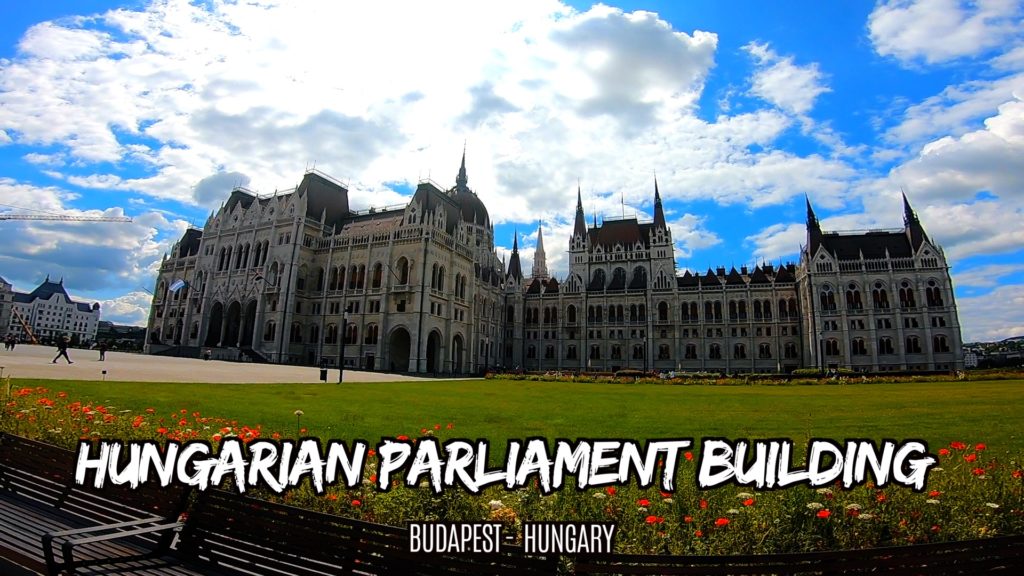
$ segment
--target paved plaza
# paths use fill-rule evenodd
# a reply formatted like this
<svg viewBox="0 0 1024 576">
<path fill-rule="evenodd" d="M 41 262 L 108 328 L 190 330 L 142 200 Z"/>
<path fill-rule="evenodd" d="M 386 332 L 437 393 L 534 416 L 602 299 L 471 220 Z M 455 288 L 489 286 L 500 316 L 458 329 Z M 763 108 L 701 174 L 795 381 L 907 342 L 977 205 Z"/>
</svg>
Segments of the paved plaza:
<svg viewBox="0 0 1024 576">
<path fill-rule="evenodd" d="M 55 365 L 52 361 L 57 352 L 54 347 L 19 344 L 14 351 L 0 350 L 0 367 L 4 376 L 23 378 L 161 382 L 258 383 L 319 383 L 319 369 L 314 367 L 248 363 L 155 356 L 107 351 L 105 361 L 98 361 L 99 353 L 95 350 L 69 349 L 68 353 L 74 364 L 68 365 L 62 357 Z M 428 380 L 428 378 L 352 370 L 345 370 L 344 380 L 348 382 L 382 382 Z M 332 368 L 328 373 L 328 382 L 337 382 L 338 371 Z"/>
</svg>

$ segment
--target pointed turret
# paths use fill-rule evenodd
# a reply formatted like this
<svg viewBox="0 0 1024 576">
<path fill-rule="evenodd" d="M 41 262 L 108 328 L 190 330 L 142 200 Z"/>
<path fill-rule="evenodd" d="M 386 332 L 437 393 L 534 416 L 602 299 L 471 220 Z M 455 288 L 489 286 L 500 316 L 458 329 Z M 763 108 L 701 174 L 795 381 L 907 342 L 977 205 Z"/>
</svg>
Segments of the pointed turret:
<svg viewBox="0 0 1024 576">
<path fill-rule="evenodd" d="M 928 241 L 928 238 L 915 212 L 912 208 L 905 192 L 901 190 L 904 208 L 904 223 L 906 232 L 913 248 L 915 252 L 919 249 L 923 242 Z"/>
<path fill-rule="evenodd" d="M 657 180 L 655 177 L 655 192 L 654 215 L 654 223 L 655 229 L 667 229 L 662 203 Z"/>
<path fill-rule="evenodd" d="M 533 278 L 545 279 L 549 278 L 548 271 L 546 265 L 546 255 L 544 250 L 542 232 L 542 226 L 541 222 L 538 222 L 538 234 L 537 243 L 534 255 L 534 260 L 531 274 Z"/>
<path fill-rule="evenodd" d="M 806 223 L 808 238 L 808 252 L 810 256 L 813 256 L 821 242 L 822 237 L 822 233 L 819 222 L 815 214 L 809 199 L 805 194 L 807 217 Z"/>
<path fill-rule="evenodd" d="M 466 155 L 465 144 L 464 147 L 460 168 L 456 180 L 456 189 L 461 192 L 468 190 L 468 178 L 466 170 Z"/>
<path fill-rule="evenodd" d="M 523 277 L 518 248 L 518 234 L 516 233 L 511 256 L 509 262 L 507 277 L 511 277 L 520 283 L 523 279 Z"/>
<path fill-rule="evenodd" d="M 582 203 L 580 186 L 578 185 L 577 205 L 576 210 L 574 230 L 574 237 L 577 236 L 581 238 L 586 238 L 586 229 L 585 218 Z"/>
</svg>

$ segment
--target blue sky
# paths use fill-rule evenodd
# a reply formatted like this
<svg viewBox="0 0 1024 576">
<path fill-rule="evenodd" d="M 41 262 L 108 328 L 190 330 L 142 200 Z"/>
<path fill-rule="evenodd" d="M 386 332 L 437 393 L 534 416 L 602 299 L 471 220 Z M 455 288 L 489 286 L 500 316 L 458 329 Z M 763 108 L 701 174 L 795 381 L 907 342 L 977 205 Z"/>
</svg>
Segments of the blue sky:
<svg viewBox="0 0 1024 576">
<path fill-rule="evenodd" d="M 870 3 L 658 2 L 597 5 L 551 1 L 505 3 L 191 2 L 136 2 L 68 1 L 6 4 L 0 24 L 0 211 L 130 215 L 132 224 L 0 222 L 0 275 L 26 291 L 48 275 L 62 277 L 74 296 L 103 303 L 105 319 L 142 324 L 159 260 L 190 223 L 200 225 L 238 183 L 263 194 L 290 188 L 313 166 L 349 184 L 355 208 L 397 204 L 422 177 L 452 186 L 465 142 L 470 185 L 484 200 L 496 225 L 498 251 L 507 252 L 517 231 L 528 270 L 539 220 L 543 220 L 549 268 L 562 275 L 578 181 L 587 215 L 651 214 L 655 173 L 676 242 L 679 270 L 795 260 L 804 237 L 804 195 L 811 198 L 827 230 L 901 227 L 900 189 L 905 190 L 929 233 L 944 246 L 952 268 L 966 341 L 1024 335 L 1024 21 L 1021 1 L 906 0 Z"/>
</svg>

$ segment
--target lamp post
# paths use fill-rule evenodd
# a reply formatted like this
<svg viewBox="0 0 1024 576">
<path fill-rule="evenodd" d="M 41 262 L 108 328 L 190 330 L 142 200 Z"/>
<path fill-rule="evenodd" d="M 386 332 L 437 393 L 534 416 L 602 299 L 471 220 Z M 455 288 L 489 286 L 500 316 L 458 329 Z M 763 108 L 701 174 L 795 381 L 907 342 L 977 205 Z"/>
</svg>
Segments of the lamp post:
<svg viewBox="0 0 1024 576">
<path fill-rule="evenodd" d="M 820 372 L 823 376 L 825 373 L 825 358 L 824 353 L 825 349 L 824 332 L 819 330 L 819 362 Z"/>
<path fill-rule="evenodd" d="M 348 312 L 346 308 L 342 315 L 341 330 L 339 336 L 339 352 L 338 365 L 339 369 L 338 384 L 343 383 L 344 363 L 344 354 L 347 335 L 347 322 Z"/>
</svg>

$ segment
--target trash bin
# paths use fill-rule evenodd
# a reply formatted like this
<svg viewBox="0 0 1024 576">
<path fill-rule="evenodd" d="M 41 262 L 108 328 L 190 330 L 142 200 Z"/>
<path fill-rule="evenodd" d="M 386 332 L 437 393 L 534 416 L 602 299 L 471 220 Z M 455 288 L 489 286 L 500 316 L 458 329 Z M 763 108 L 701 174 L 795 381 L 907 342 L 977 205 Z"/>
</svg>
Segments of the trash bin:
<svg viewBox="0 0 1024 576">
<path fill-rule="evenodd" d="M 325 382 L 327 381 L 328 371 L 326 368 L 321 368 L 319 371 L 319 377 L 321 381 Z"/>
</svg>

